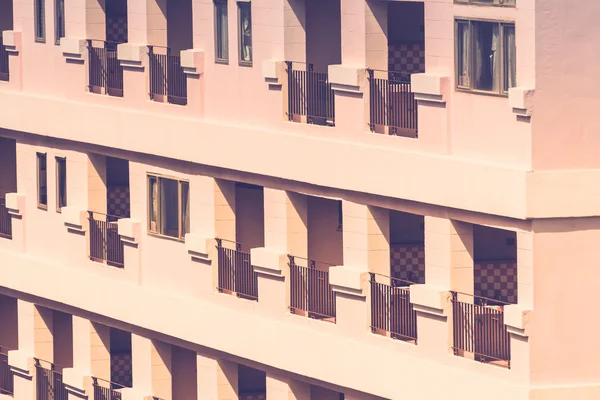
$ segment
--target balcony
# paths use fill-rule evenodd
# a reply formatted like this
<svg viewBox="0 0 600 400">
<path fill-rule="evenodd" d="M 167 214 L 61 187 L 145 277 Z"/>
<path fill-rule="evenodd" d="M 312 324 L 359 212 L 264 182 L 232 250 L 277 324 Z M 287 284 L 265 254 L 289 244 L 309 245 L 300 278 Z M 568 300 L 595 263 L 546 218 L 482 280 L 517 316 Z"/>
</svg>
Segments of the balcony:
<svg viewBox="0 0 600 400">
<path fill-rule="evenodd" d="M 392 338 L 416 343 L 417 339 L 417 321 L 416 314 L 410 301 L 410 289 L 409 285 L 415 283 L 398 279 L 379 276 L 379 280 L 384 280 L 390 282 L 390 284 L 378 282 L 376 274 L 372 273 L 370 275 L 371 301 L 371 330 L 375 333 L 389 334 Z"/>
<path fill-rule="evenodd" d="M 9 62 L 8 53 L 6 49 L 3 44 L 3 39 L 1 35 L 0 36 L 0 81 L 9 81 Z"/>
<path fill-rule="evenodd" d="M 290 313 L 309 316 L 309 318 L 320 319 L 330 322 L 335 322 L 336 316 L 336 296 L 329 282 L 329 274 L 328 270 L 332 265 L 325 263 L 312 260 L 307 260 L 289 255 L 290 281 Z M 303 260 L 308 263 L 308 266 L 302 266 L 297 264 L 297 260 Z"/>
<path fill-rule="evenodd" d="M 88 52 L 88 57 L 89 77 L 88 88 L 91 93 L 105 94 L 110 96 L 123 97 L 123 67 L 121 66 L 117 56 L 117 42 L 112 42 L 93 40 L 88 40 L 87 44 Z"/>
<path fill-rule="evenodd" d="M 221 239 L 217 239 L 218 261 L 218 291 L 222 293 L 234 294 L 239 297 L 254 300 L 258 300 L 258 283 L 257 276 L 251 263 L 250 253 L 241 250 L 241 244 Z M 224 247 L 224 242 L 229 243 L 230 247 Z"/>
<path fill-rule="evenodd" d="M 369 92 L 370 104 L 370 129 L 374 132 L 413 138 L 418 138 L 418 127 L 417 102 L 411 88 L 410 74 L 387 71 L 380 71 L 368 69 Z"/>
<path fill-rule="evenodd" d="M 475 360 L 484 363 L 489 363 L 510 368 L 510 337 L 504 322 L 504 306 L 510 304 L 501 301 L 478 296 L 468 295 L 452 291 L 453 339 L 454 355 L 465 356 L 465 353 L 472 354 Z"/>
<path fill-rule="evenodd" d="M 186 76 L 181 65 L 181 58 L 179 54 L 174 55 L 170 48 L 157 46 L 149 46 L 149 69 L 150 81 L 149 85 L 150 89 L 149 95 L 152 100 L 159 102 L 167 102 L 170 104 L 183 105 L 187 105 L 187 83 Z"/>
<path fill-rule="evenodd" d="M 54 364 L 46 361 L 35 358 L 36 380 L 36 388 L 37 400 L 68 400 L 68 393 L 62 379 L 62 374 L 57 371 Z M 48 367 L 44 367 L 45 364 Z"/>
<path fill-rule="evenodd" d="M 329 81 L 327 73 L 319 72 L 313 72 L 313 64 L 296 63 L 288 61 L 286 70 L 288 78 L 288 108 L 287 113 L 289 121 L 330 126 L 335 126 L 335 101 L 334 92 Z M 298 64 L 306 66 L 303 69 Z"/>
<path fill-rule="evenodd" d="M 10 367 L 8 363 L 8 354 L 5 347 L 0 347 L 0 394 L 12 396 L 14 392 L 13 382 L 13 374 Z"/>
<path fill-rule="evenodd" d="M 121 400 L 122 396 L 120 390 L 126 387 L 125 386 L 112 382 L 98 378 L 92 376 L 93 384 L 93 400 Z"/>
<path fill-rule="evenodd" d="M 90 259 L 94 261 L 105 263 L 108 265 L 123 268 L 124 266 L 124 245 L 119 235 L 117 222 L 120 217 L 88 211 L 89 229 L 89 245 Z"/>
<path fill-rule="evenodd" d="M 11 217 L 6 206 L 5 199 L 0 197 L 0 238 L 12 239 L 12 224 Z"/>
</svg>

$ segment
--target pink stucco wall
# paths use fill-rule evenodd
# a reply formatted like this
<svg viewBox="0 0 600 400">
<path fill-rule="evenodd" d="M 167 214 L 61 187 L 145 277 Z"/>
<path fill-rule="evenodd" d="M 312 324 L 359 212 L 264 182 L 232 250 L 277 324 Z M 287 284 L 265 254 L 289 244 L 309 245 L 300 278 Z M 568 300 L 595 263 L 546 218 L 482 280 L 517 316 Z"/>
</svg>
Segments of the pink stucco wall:
<svg viewBox="0 0 600 400">
<path fill-rule="evenodd" d="M 305 8 L 276 0 L 252 0 L 253 66 L 238 66 L 236 1 L 229 0 L 229 64 L 214 63 L 214 29 L 212 0 L 192 1 L 193 49 L 200 53 L 187 80 L 189 104 L 183 107 L 148 101 L 148 60 L 124 69 L 124 98 L 86 93 L 88 63 L 84 51 L 78 59 L 66 58 L 54 43 L 54 19 L 46 18 L 46 43 L 34 43 L 33 3 L 14 0 L 14 29 L 23 39 L 10 58 L 11 82 L 0 82 L 0 136 L 18 139 L 15 149 L 0 140 L 0 194 L 16 191 L 25 197 L 23 215 L 13 218 L 15 239 L 0 241 L 0 272 L 2 288 L 29 293 L 56 307 L 69 304 L 140 332 L 150 330 L 241 358 L 266 368 L 325 382 L 324 386 L 391 398 L 403 396 L 515 399 L 554 399 L 558 390 L 586 387 L 594 395 L 600 374 L 593 355 L 599 329 L 586 312 L 595 284 L 596 250 L 600 195 L 591 183 L 600 178 L 595 157 L 595 77 L 598 61 L 588 45 L 597 38 L 592 19 L 598 6 L 589 1 L 573 7 L 558 1 L 517 0 L 517 8 L 457 5 L 449 1 L 424 0 L 425 74 L 440 81 L 441 99 L 419 101 L 419 139 L 370 134 L 364 69 L 370 56 L 387 47 L 385 31 L 369 12 L 381 12 L 375 3 L 352 0 L 308 2 Z M 519 306 L 531 317 L 525 333 L 511 336 L 513 363 L 510 371 L 450 355 L 448 311 L 418 314 L 419 340 L 417 346 L 372 335 L 369 329 L 369 299 L 357 294 L 339 294 L 336 325 L 288 314 L 286 276 L 259 277 L 259 303 L 215 293 L 214 263 L 192 257 L 184 242 L 148 235 L 146 173 L 153 172 L 189 180 L 192 200 L 192 232 L 215 236 L 216 213 L 206 201 L 207 179 L 236 180 L 309 196 L 306 255 L 338 266 L 346 262 L 344 247 L 363 250 L 385 235 L 364 239 L 364 220 L 340 230 L 335 200 L 420 214 L 431 227 L 430 218 L 511 230 L 532 240 L 517 242 Z M 56 212 L 55 157 L 67 157 L 69 206 L 85 212 L 94 202 L 89 170 L 95 153 L 129 159 L 131 218 L 142 226 L 138 244 L 126 246 L 126 268 L 116 269 L 88 260 L 86 231 L 65 227 L 64 215 Z M 506 97 L 462 93 L 454 89 L 454 19 L 458 17 L 515 21 L 517 32 L 517 86 L 535 91 L 529 117 L 517 116 Z M 336 127 L 324 127 L 286 121 L 286 80 L 281 63 L 287 54 L 302 54 L 323 73 L 327 64 L 341 64 L 357 74 L 356 84 L 336 90 Z M 436 228 L 423 227 L 428 285 L 448 291 L 455 277 L 466 271 L 472 280 L 472 264 L 456 273 L 445 266 L 473 256 L 468 251 L 454 252 L 469 235 Z M 279 211 L 261 195 L 239 192 L 235 204 L 235 239 L 253 247 L 267 246 L 265 221 Z M 145 14 L 146 0 L 128 1 L 130 43 L 145 46 L 157 29 Z M 85 9 L 67 0 L 67 39 L 88 39 L 93 23 Z M 48 154 L 48 211 L 36 207 L 35 152 Z M 421 237 L 420 224 L 410 220 L 400 236 L 409 239 Z M 16 347 L 14 333 L 0 328 L 5 341 Z M 3 172 L 17 162 L 17 183 Z M 45 1 L 46 16 L 54 16 L 54 1 Z M 16 310 L 5 311 L 6 301 L 0 301 L 3 315 L 14 315 Z M 428 243 L 444 243 L 444 248 L 433 248 Z M 181 366 L 192 363 L 185 354 Z"/>
</svg>

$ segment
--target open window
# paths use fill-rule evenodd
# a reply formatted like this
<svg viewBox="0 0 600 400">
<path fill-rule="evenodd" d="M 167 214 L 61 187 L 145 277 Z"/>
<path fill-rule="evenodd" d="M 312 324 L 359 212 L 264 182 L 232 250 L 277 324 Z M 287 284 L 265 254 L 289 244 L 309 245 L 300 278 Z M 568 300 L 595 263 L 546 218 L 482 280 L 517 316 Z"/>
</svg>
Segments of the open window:
<svg viewBox="0 0 600 400">
<path fill-rule="evenodd" d="M 509 88 L 516 86 L 516 58 L 515 27 L 514 23 L 508 23 L 474 20 L 456 20 L 456 84 L 459 89 L 477 92 L 495 93 L 501 95 L 507 95 Z"/>
<path fill-rule="evenodd" d="M 180 239 L 184 239 L 186 233 L 190 232 L 190 221 L 189 182 L 185 181 L 152 175 L 148 175 L 148 187 L 149 193 L 148 197 L 149 223 L 148 228 L 149 232 L 164 236 Z"/>
</svg>

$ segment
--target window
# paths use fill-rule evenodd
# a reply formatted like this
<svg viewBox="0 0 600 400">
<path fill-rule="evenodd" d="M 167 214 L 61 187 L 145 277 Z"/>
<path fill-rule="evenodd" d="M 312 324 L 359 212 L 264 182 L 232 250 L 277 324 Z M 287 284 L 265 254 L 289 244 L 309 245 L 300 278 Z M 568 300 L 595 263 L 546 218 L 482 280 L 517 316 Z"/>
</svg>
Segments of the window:
<svg viewBox="0 0 600 400">
<path fill-rule="evenodd" d="M 456 20 L 456 83 L 458 88 L 475 91 L 479 91 L 506 95 L 509 88 L 516 86 L 516 57 L 515 28 L 514 24 L 484 21 Z"/>
<path fill-rule="evenodd" d="M 35 39 L 36 42 L 45 42 L 45 0 L 34 0 L 34 13 Z"/>
<path fill-rule="evenodd" d="M 184 239 L 186 233 L 190 232 L 190 221 L 189 182 L 157 176 L 155 175 L 148 175 L 149 223 L 148 228 L 149 232 L 161 235 L 180 239 Z"/>
<path fill-rule="evenodd" d="M 66 183 L 67 179 L 66 170 L 66 158 L 56 157 L 56 177 L 57 199 L 56 203 L 57 211 L 60 212 L 63 207 L 67 206 L 67 188 Z"/>
<path fill-rule="evenodd" d="M 45 209 L 47 208 L 47 158 L 46 154 L 42 153 L 37 153 L 37 190 L 38 194 L 37 197 L 38 207 Z"/>
<path fill-rule="evenodd" d="M 64 0 L 55 0 L 55 44 L 60 45 L 60 39 L 65 36 L 65 17 Z"/>
<path fill-rule="evenodd" d="M 252 65 L 252 32 L 251 9 L 251 2 L 238 2 L 239 41 L 239 64 L 250 66 Z"/>
<path fill-rule="evenodd" d="M 515 5 L 516 0 L 454 0 L 455 3 L 474 4 L 480 5 L 501 6 L 510 6 L 514 7 Z"/>
<path fill-rule="evenodd" d="M 227 0 L 214 0 L 215 14 L 215 59 L 217 62 L 226 63 L 228 62 L 228 21 Z"/>
</svg>

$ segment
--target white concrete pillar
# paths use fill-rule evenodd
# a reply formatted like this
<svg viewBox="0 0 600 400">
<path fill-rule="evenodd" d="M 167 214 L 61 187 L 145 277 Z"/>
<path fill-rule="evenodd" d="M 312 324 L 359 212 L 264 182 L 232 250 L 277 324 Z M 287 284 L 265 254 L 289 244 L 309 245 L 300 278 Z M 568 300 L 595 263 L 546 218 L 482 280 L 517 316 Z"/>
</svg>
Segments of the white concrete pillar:
<svg viewBox="0 0 600 400">
<path fill-rule="evenodd" d="M 163 400 L 172 400 L 172 356 L 171 345 L 166 343 L 155 340 L 152 340 L 151 353 L 151 363 L 152 391 L 153 395 Z"/>
<path fill-rule="evenodd" d="M 207 400 L 238 400 L 238 365 L 232 362 L 218 359 L 208 356 L 197 354 L 196 360 L 197 362 L 197 369 L 198 399 Z"/>
<path fill-rule="evenodd" d="M 270 400 L 311 400 L 310 384 L 291 379 L 285 378 L 277 375 L 267 374 L 266 380 L 267 390 L 267 398 Z"/>
<path fill-rule="evenodd" d="M 20 299 L 17 300 L 18 336 L 18 350 L 12 350 L 8 352 L 9 364 L 14 374 L 14 398 L 21 400 L 35 400 L 34 362 L 33 358 L 35 355 L 35 322 L 36 308 L 34 304 Z"/>
</svg>

